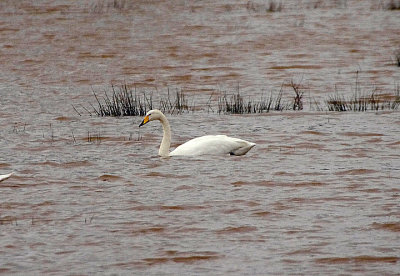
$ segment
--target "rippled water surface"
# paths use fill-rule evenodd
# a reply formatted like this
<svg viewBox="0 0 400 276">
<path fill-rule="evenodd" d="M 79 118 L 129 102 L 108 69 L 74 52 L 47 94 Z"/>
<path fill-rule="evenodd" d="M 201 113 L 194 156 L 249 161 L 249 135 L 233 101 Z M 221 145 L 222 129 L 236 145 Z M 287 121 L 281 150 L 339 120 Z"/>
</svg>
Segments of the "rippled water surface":
<svg viewBox="0 0 400 276">
<path fill-rule="evenodd" d="M 394 65 L 394 51 L 400 47 L 400 12 L 385 10 L 386 1 L 284 1 L 281 11 L 268 12 L 268 1 L 9 1 L 0 1 L 0 157 L 0 175 L 14 170 L 15 176 L 0 183 L 0 274 L 43 274 L 234 275 L 322 275 L 398 275 L 400 271 L 400 118 L 397 110 L 335 113 L 323 109 L 324 102 L 335 90 L 350 97 L 358 88 L 366 93 L 394 94 L 400 79 L 400 69 Z M 169 88 L 183 90 L 196 107 L 194 112 L 168 115 L 172 127 L 174 147 L 196 136 L 221 133 L 255 142 L 257 146 L 244 156 L 208 156 L 162 159 L 157 156 L 162 130 L 159 122 L 152 122 L 139 130 L 140 117 L 90 117 L 91 104 L 96 104 L 92 91 L 110 90 L 110 84 L 124 84 L 152 91 L 155 100 Z M 236 91 L 237 86 L 245 97 L 259 98 L 268 93 L 282 89 L 284 99 L 290 101 L 294 94 L 287 85 L 293 78 L 304 90 L 304 110 L 244 115 L 217 114 L 215 105 L 211 111 L 206 103 L 223 91 Z"/>
</svg>

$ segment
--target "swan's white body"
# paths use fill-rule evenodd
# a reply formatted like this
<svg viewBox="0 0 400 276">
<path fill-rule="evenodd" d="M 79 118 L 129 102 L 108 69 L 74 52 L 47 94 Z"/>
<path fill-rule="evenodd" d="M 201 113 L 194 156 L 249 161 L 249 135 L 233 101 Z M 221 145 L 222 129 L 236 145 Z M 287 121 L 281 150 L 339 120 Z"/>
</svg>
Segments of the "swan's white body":
<svg viewBox="0 0 400 276">
<path fill-rule="evenodd" d="M 242 155 L 248 152 L 255 144 L 236 138 L 232 138 L 225 135 L 209 135 L 195 138 L 179 146 L 169 154 L 170 156 L 179 155 L 202 155 L 223 154 Z"/>
<path fill-rule="evenodd" d="M 195 138 L 179 146 L 170 153 L 169 150 L 171 142 L 171 132 L 169 122 L 163 113 L 158 110 L 152 110 L 148 112 L 140 125 L 141 126 L 153 120 L 159 120 L 163 127 L 163 137 L 158 154 L 163 157 L 172 156 L 182 156 L 205 155 L 220 155 L 224 154 L 239 155 L 244 155 L 256 144 L 241 139 L 229 137 L 225 135 L 209 135 Z"/>
<path fill-rule="evenodd" d="M 8 178 L 12 175 L 13 175 L 13 171 L 12 173 L 1 175 L 0 176 L 0 182 Z"/>
</svg>

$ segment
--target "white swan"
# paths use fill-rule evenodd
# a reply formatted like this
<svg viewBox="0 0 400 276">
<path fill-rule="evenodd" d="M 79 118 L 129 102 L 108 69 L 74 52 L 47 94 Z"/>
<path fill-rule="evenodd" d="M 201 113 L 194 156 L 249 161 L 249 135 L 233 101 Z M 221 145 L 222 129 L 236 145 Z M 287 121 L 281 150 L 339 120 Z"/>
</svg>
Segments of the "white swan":
<svg viewBox="0 0 400 276">
<path fill-rule="evenodd" d="M 13 175 L 13 171 L 12 173 L 1 175 L 0 176 L 0 182 L 12 176 Z"/>
<path fill-rule="evenodd" d="M 247 153 L 250 149 L 257 144 L 236 138 L 232 138 L 224 135 L 209 135 L 195 138 L 179 146 L 169 154 L 169 150 L 171 141 L 171 131 L 169 123 L 165 115 L 159 110 L 150 110 L 145 116 L 139 127 L 153 120 L 159 120 L 163 127 L 163 136 L 159 151 L 159 156 L 163 157 L 183 155 L 189 156 L 196 155 L 207 155 L 211 154 L 213 155 L 220 154 L 243 155 Z"/>
</svg>

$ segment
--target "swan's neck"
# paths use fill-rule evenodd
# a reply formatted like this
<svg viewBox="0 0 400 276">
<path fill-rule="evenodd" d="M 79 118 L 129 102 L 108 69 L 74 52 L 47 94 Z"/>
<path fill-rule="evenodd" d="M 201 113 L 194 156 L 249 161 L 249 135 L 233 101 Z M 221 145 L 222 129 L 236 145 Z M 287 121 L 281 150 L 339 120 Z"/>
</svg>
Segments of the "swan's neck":
<svg viewBox="0 0 400 276">
<path fill-rule="evenodd" d="M 165 157 L 169 156 L 169 150 L 171 142 L 171 131 L 169 123 L 167 119 L 163 114 L 160 119 L 163 129 L 163 136 L 161 144 L 159 150 L 159 156 Z"/>
</svg>

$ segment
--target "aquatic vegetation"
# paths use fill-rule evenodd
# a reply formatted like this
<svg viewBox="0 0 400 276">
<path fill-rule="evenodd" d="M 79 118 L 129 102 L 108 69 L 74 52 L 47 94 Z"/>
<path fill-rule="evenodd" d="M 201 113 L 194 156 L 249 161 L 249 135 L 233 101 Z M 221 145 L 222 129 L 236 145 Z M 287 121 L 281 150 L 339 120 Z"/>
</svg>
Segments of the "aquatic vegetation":
<svg viewBox="0 0 400 276">
<path fill-rule="evenodd" d="M 282 4 L 281 2 L 269 1 L 269 2 L 266 9 L 267 12 L 278 12 L 282 11 Z"/>
<path fill-rule="evenodd" d="M 132 9 L 132 3 L 126 0 L 98 0 L 98 1 L 91 4 L 89 8 L 89 11 L 93 13 L 103 13 L 110 10 L 122 11 L 126 11 L 127 10 Z"/>
<path fill-rule="evenodd" d="M 175 96 L 175 97 L 171 102 L 171 97 L 169 87 L 168 90 L 167 95 L 161 98 L 160 102 L 160 106 L 159 108 L 162 112 L 171 114 L 175 113 L 180 114 L 185 111 L 189 111 L 194 109 L 193 107 L 189 106 L 187 98 L 183 92 L 182 90 L 177 90 Z"/>
<path fill-rule="evenodd" d="M 293 79 L 292 79 L 289 85 L 290 85 L 291 88 L 293 88 L 295 95 L 293 103 L 293 110 L 303 110 L 303 102 L 302 100 L 304 93 L 301 89 L 300 83 L 295 83 Z"/>
<path fill-rule="evenodd" d="M 200 102 L 199 106 L 194 106 L 194 95 L 189 104 L 189 99 L 183 91 L 178 89 L 172 94 L 168 88 L 166 93 L 164 92 L 143 90 L 139 92 L 125 84 L 119 87 L 112 85 L 110 92 L 104 91 L 104 96 L 99 96 L 96 92 L 91 90 L 98 105 L 89 104 L 93 110 L 82 105 L 81 106 L 89 115 L 106 116 L 143 116 L 150 110 L 156 108 L 167 114 L 181 114 L 187 112 L 204 111 L 221 114 L 248 114 L 267 113 L 271 111 L 282 111 L 286 110 L 299 111 L 304 110 L 304 87 L 301 82 L 296 82 L 292 79 L 289 83 L 282 84 L 278 93 L 271 92 L 267 95 L 264 91 L 259 99 L 255 99 L 250 96 L 246 96 L 241 93 L 238 87 L 235 92 L 231 93 L 224 91 L 220 91 L 218 97 L 213 97 L 214 93 L 210 95 L 206 103 L 204 99 Z M 318 101 L 310 96 L 309 99 L 310 105 L 309 110 L 326 111 L 360 111 L 397 110 L 400 106 L 400 85 L 395 86 L 394 92 L 378 92 L 377 88 L 368 93 L 361 90 L 357 74 L 354 91 L 351 96 L 342 96 L 349 95 L 348 91 L 340 94 L 336 86 L 333 94 L 329 95 L 326 100 Z M 283 97 L 284 91 L 284 87 L 289 87 L 294 93 L 293 97 L 288 96 L 289 91 L 285 91 L 285 97 Z M 79 116 L 83 114 L 74 106 L 72 106 Z M 158 96 L 153 100 L 153 94 Z"/>
<path fill-rule="evenodd" d="M 348 5 L 347 0 L 325 1 L 321 0 L 315 0 L 313 1 L 307 2 L 306 7 L 310 9 L 331 8 L 347 8 Z"/>
<path fill-rule="evenodd" d="M 371 10 L 376 10 L 374 9 L 380 10 L 395 11 L 400 10 L 400 0 L 382 0 L 378 1 L 374 1 L 371 7 Z"/>
<path fill-rule="evenodd" d="M 95 114 L 98 116 L 112 116 L 116 117 L 123 116 L 144 116 L 147 112 L 149 110 L 153 109 L 153 92 L 143 91 L 139 93 L 137 92 L 136 88 L 132 89 L 126 84 L 125 84 L 117 88 L 113 84 L 111 87 L 111 92 L 104 91 L 104 94 L 101 98 L 93 89 L 92 91 L 97 103 L 97 107 L 89 103 L 92 108 L 92 112 L 87 108 L 82 105 L 82 108 L 91 115 Z M 194 104 L 190 105 L 186 96 L 182 90 L 177 90 L 175 94 L 171 94 L 168 88 L 167 94 L 163 96 L 163 94 L 159 100 L 159 109 L 166 113 L 172 114 L 176 113 L 179 114 L 193 110 L 194 110 Z M 81 114 L 75 106 L 73 106 L 74 109 L 80 116 Z"/>
<path fill-rule="evenodd" d="M 292 110 L 303 110 L 303 98 L 304 92 L 301 86 L 301 81 L 298 83 L 291 79 L 288 86 L 292 88 L 295 94 L 292 104 L 289 104 L 282 101 L 283 85 L 281 87 L 279 92 L 277 96 L 274 96 L 272 92 L 271 92 L 269 97 L 262 96 L 259 101 L 253 101 L 250 99 L 246 101 L 240 93 L 238 88 L 236 93 L 230 96 L 225 93 L 218 98 L 218 113 L 240 114 L 251 113 L 266 113 L 271 110 L 275 111 Z"/>
<path fill-rule="evenodd" d="M 337 93 L 330 96 L 326 103 L 329 111 L 359 111 L 361 112 L 371 110 L 371 111 L 386 110 L 395 110 L 399 108 L 400 104 L 400 96 L 399 89 L 398 87 L 395 95 L 375 94 L 374 90 L 370 95 L 361 95 L 355 92 L 350 99 L 347 99 L 343 96 Z"/>
<path fill-rule="evenodd" d="M 400 0 L 392 0 L 390 1 L 384 5 L 384 9 L 389 10 L 400 10 Z"/>
<path fill-rule="evenodd" d="M 243 98 L 238 91 L 237 93 L 230 96 L 230 97 L 225 93 L 221 96 L 219 97 L 218 102 L 218 113 L 228 113 L 235 114 L 252 113 L 252 103 L 250 100 L 246 103 L 245 103 Z"/>
<path fill-rule="evenodd" d="M 264 10 L 267 12 L 281 12 L 283 8 L 283 5 L 281 1 L 277 2 L 273 0 L 271 0 L 269 2 L 265 4 L 257 3 L 253 1 L 248 1 L 246 4 L 246 9 L 249 11 L 256 12 L 260 11 L 264 12 Z"/>
<path fill-rule="evenodd" d="M 329 111 L 347 111 L 347 105 L 346 101 L 343 96 L 339 95 L 340 94 L 337 94 L 330 96 L 326 103 Z"/>
<path fill-rule="evenodd" d="M 218 99 L 218 113 L 231 114 L 236 114 L 267 113 L 271 110 L 277 111 L 288 110 L 288 104 L 284 104 L 282 101 L 282 88 L 276 97 L 272 94 L 274 93 L 270 93 L 269 97 L 262 96 L 259 101 L 253 101 L 250 99 L 246 101 L 245 100 L 238 90 L 237 93 L 228 96 L 227 93 L 222 94 Z"/>
<path fill-rule="evenodd" d="M 394 60 L 395 66 L 396 64 L 399 68 L 400 66 L 400 49 L 398 49 L 398 50 L 394 52 Z"/>
<path fill-rule="evenodd" d="M 102 139 L 103 139 L 100 133 L 101 132 L 98 132 L 94 134 L 89 131 L 87 133 L 87 142 L 90 143 L 95 143 L 100 144 Z"/>
<path fill-rule="evenodd" d="M 117 90 L 113 84 L 112 87 L 112 94 L 110 97 L 107 92 L 104 92 L 104 96 L 100 99 L 94 91 L 92 91 L 96 100 L 98 104 L 98 108 L 92 106 L 95 113 L 99 116 L 142 116 L 146 114 L 147 110 L 152 109 L 153 104 L 152 99 L 152 95 L 147 96 L 145 92 L 142 95 L 142 97 L 138 96 L 135 90 L 130 89 L 125 83 Z"/>
<path fill-rule="evenodd" d="M 376 88 L 368 94 L 362 91 L 359 81 L 359 71 L 357 71 L 354 91 L 352 97 L 347 99 L 343 96 L 338 93 L 336 85 L 335 88 L 335 94 L 330 96 L 326 102 L 329 111 L 356 111 L 361 112 L 370 110 L 372 111 L 385 110 L 394 110 L 398 109 L 400 102 L 400 88 L 397 84 L 394 94 L 387 94 L 377 93 Z"/>
</svg>

